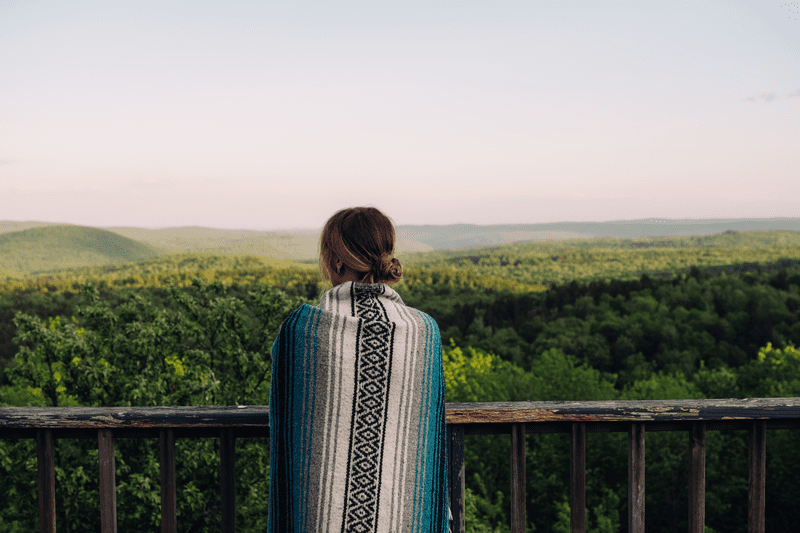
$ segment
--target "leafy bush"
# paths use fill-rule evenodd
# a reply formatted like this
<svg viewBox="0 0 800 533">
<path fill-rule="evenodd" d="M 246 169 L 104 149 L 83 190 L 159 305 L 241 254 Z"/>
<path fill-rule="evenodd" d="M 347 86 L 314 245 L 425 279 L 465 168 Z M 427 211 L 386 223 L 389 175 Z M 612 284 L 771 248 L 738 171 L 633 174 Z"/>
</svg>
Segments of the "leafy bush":
<svg viewBox="0 0 800 533">
<path fill-rule="evenodd" d="M 189 288 L 170 287 L 167 307 L 133 292 L 113 305 L 91 285 L 83 286 L 86 302 L 79 307 L 75 317 L 41 318 L 23 313 L 16 314 L 18 353 L 6 371 L 11 384 L 2 389 L 2 401 L 7 405 L 82 406 L 154 406 L 266 404 L 269 393 L 270 364 L 268 351 L 284 317 L 305 300 L 265 285 L 252 289 L 248 303 L 227 294 L 227 287 L 219 282 L 206 285 L 196 280 Z M 122 531 L 156 530 L 159 526 L 160 482 L 157 440 L 135 438 L 116 441 L 118 524 Z M 187 439 L 176 442 L 177 497 L 181 531 L 209 531 L 219 528 L 219 499 L 218 488 L 219 446 L 216 439 Z M 90 440 L 61 439 L 56 448 L 57 525 L 60 531 L 91 531 L 99 529 L 99 506 L 97 492 L 97 443 Z M 0 442 L 0 466 L 3 470 L 5 501 L 12 502 L 0 509 L 0 523 L 24 532 L 37 529 L 35 460 L 30 441 Z M 239 442 L 237 477 L 239 487 L 238 522 L 240 531 L 263 531 L 267 518 L 269 446 L 260 438 Z"/>
</svg>

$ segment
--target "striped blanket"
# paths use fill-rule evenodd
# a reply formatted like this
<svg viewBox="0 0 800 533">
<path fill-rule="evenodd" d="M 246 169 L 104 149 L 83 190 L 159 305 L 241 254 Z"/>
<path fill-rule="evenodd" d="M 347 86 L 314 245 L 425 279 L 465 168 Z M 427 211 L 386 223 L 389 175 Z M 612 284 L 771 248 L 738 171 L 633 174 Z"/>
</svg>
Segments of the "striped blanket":
<svg viewBox="0 0 800 533">
<path fill-rule="evenodd" d="M 448 512 L 444 383 L 442 369 L 442 349 L 438 327 L 431 317 L 405 305 L 399 295 L 387 285 L 346 282 L 324 293 L 318 307 L 302 305 L 286 319 L 272 348 L 272 375 L 269 407 L 271 440 L 269 532 L 445 533 L 448 529 Z"/>
</svg>

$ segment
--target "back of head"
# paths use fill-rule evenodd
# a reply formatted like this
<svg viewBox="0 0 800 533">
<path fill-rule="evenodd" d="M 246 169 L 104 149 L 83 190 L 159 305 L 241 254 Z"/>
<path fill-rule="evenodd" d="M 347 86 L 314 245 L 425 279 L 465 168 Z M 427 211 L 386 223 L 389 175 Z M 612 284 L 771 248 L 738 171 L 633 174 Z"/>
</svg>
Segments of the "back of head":
<svg viewBox="0 0 800 533">
<path fill-rule="evenodd" d="M 353 273 L 358 281 L 364 283 L 395 283 L 402 278 L 402 266 L 394 256 L 395 231 L 391 220 L 374 207 L 356 207 L 339 210 L 328 220 L 322 231 L 320 247 L 320 267 L 326 280 L 333 273 L 341 275 L 346 268 Z"/>
</svg>

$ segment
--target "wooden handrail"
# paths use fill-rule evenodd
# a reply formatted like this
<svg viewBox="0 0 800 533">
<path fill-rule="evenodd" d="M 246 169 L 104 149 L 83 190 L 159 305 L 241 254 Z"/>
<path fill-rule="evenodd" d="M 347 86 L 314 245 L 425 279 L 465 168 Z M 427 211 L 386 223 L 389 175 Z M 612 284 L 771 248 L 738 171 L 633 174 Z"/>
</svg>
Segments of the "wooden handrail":
<svg viewBox="0 0 800 533">
<path fill-rule="evenodd" d="M 671 422 L 718 422 L 723 423 L 754 420 L 796 420 L 800 418 L 800 398 L 714 399 L 692 400 L 628 401 L 446 403 L 447 423 L 475 426 L 498 424 L 531 424 L 587 422 L 592 423 Z M 100 429 L 145 430 L 167 428 L 199 430 L 208 429 L 232 429 L 246 433 L 250 430 L 263 433 L 268 430 L 268 406 L 242 406 L 64 407 L 0 407 L 0 428 L 4 433 L 9 430 L 69 429 Z M 565 426 L 555 432 L 572 430 Z"/>
<path fill-rule="evenodd" d="M 586 433 L 617 431 L 629 434 L 629 480 L 628 531 L 644 531 L 645 459 L 646 431 L 685 431 L 689 433 L 690 457 L 689 492 L 689 532 L 703 531 L 705 514 L 705 437 L 707 430 L 750 429 L 748 511 L 748 532 L 764 532 L 766 429 L 800 428 L 800 398 L 756 398 L 750 399 L 678 400 L 666 401 L 460 403 L 447 403 L 450 504 L 454 516 L 453 533 L 464 533 L 464 436 L 472 434 L 511 434 L 512 440 L 511 532 L 522 533 L 525 527 L 525 441 L 527 433 L 571 433 L 570 458 L 572 532 L 585 532 L 585 479 Z M 220 437 L 222 532 L 235 532 L 235 438 L 269 437 L 268 406 L 176 407 L 49 407 L 0 408 L 0 438 L 32 438 L 36 440 L 39 471 L 40 533 L 55 533 L 54 438 L 97 438 L 99 450 L 99 478 L 101 490 L 101 532 L 116 532 L 116 506 L 114 472 L 114 440 L 120 438 L 150 436 L 159 438 L 161 477 L 162 533 L 176 532 L 175 467 L 175 438 Z"/>
</svg>

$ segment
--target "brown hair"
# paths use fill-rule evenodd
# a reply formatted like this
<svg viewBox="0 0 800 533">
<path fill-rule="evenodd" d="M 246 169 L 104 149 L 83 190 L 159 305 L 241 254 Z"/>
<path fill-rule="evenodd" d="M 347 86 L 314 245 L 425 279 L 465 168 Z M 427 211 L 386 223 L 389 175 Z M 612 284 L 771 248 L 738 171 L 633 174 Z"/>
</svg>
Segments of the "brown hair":
<svg viewBox="0 0 800 533">
<path fill-rule="evenodd" d="M 401 279 L 403 270 L 401 264 L 394 256 L 395 229 L 390 219 L 374 207 L 356 207 L 339 210 L 326 222 L 322 232 L 320 246 L 320 265 L 324 279 L 330 279 L 330 272 L 343 273 L 344 265 L 354 272 L 361 283 L 395 283 Z M 342 269 L 337 269 L 337 263 L 341 263 Z"/>
</svg>

